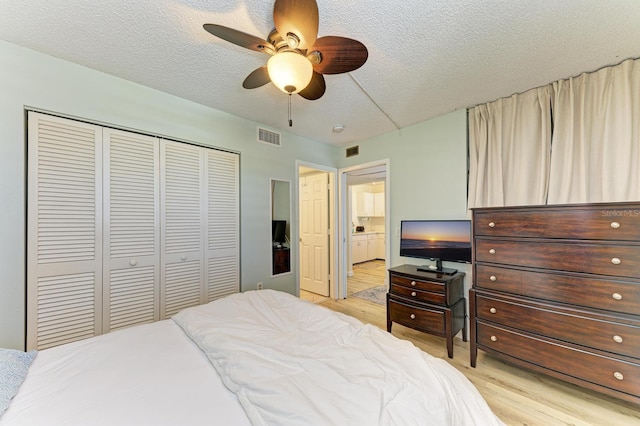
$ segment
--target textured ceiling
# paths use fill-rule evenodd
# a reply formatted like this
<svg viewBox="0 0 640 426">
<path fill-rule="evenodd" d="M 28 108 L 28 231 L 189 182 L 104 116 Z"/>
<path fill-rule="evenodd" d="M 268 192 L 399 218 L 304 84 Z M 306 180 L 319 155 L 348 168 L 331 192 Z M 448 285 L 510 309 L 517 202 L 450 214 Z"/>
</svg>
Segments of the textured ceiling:
<svg viewBox="0 0 640 426">
<path fill-rule="evenodd" d="M 380 0 L 318 1 L 320 17 L 319 36 L 338 35 L 362 41 L 369 49 L 369 58 L 363 67 L 348 74 L 326 76 L 327 92 L 321 99 L 312 102 L 295 95 L 293 99 L 293 128 L 287 128 L 287 96 L 270 84 L 254 90 L 244 90 L 240 83 L 254 69 L 265 64 L 268 56 L 220 40 L 203 31 L 203 23 L 219 23 L 265 39 L 272 28 L 272 1 L 244 0 L 108 0 L 0 0 L 0 39 L 21 45 L 243 117 L 277 130 L 284 130 L 326 143 L 342 146 L 404 127 L 458 109 L 479 104 L 640 55 L 640 0 Z M 332 133 L 333 125 L 344 124 L 343 133 Z"/>
</svg>

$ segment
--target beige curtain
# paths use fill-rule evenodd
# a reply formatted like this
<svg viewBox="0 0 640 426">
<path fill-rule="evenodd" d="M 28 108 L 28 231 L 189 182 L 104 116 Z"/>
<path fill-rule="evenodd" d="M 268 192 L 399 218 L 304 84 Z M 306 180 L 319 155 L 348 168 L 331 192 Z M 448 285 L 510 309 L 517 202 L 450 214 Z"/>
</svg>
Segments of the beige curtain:
<svg viewBox="0 0 640 426">
<path fill-rule="evenodd" d="M 550 160 L 551 128 L 551 86 L 545 86 L 469 109 L 469 185 L 468 208 L 476 207 L 545 204 L 547 195 Z"/>
<path fill-rule="evenodd" d="M 553 135 L 548 204 L 599 202 L 634 201 L 640 200 L 640 61 L 628 60 L 619 65 L 554 83 L 553 112 L 555 126 Z"/>
</svg>

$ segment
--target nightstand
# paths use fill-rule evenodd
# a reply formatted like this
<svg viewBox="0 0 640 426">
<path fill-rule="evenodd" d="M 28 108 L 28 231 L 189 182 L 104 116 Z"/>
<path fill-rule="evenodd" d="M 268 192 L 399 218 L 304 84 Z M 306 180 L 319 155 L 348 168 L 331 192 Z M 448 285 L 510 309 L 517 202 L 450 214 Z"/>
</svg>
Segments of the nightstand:
<svg viewBox="0 0 640 426">
<path fill-rule="evenodd" d="M 392 323 L 395 322 L 414 329 L 446 338 L 448 357 L 453 359 L 453 337 L 462 329 L 462 340 L 467 342 L 467 334 L 465 317 L 466 313 L 463 280 L 465 274 L 459 272 L 452 275 L 448 275 L 419 271 L 416 265 L 403 265 L 389 269 L 389 276 L 390 288 L 387 294 L 387 331 L 391 332 Z"/>
</svg>

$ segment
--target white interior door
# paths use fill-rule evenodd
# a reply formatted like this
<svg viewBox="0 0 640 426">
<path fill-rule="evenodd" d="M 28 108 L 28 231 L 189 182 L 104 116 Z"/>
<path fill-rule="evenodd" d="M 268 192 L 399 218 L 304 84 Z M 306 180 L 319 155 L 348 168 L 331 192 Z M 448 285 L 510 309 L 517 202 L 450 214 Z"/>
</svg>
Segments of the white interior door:
<svg viewBox="0 0 640 426">
<path fill-rule="evenodd" d="M 103 307 L 103 333 L 134 325 L 153 322 L 159 319 L 160 254 L 159 171 L 159 140 L 154 137 L 106 128 L 104 132 L 104 167 L 104 214 Z"/>
<path fill-rule="evenodd" d="M 161 140 L 160 150 L 161 158 L 161 209 L 162 219 L 161 292 L 160 297 L 162 310 L 160 319 L 169 318 L 183 308 L 201 304 L 201 296 L 204 292 L 204 236 L 203 227 L 206 216 L 204 206 L 206 198 L 202 196 L 204 184 L 204 151 L 198 147 L 171 141 Z"/>
<path fill-rule="evenodd" d="M 42 349 L 94 336 L 102 332 L 101 290 L 102 284 L 102 127 L 32 112 L 28 114 L 28 186 L 27 319 L 27 349 Z"/>
<path fill-rule="evenodd" d="M 206 153 L 206 192 L 207 214 L 205 225 L 206 229 L 206 266 L 204 303 L 240 291 L 240 271 L 239 222 L 239 156 L 236 154 L 203 148 Z"/>
<path fill-rule="evenodd" d="M 300 178 L 300 285 L 301 289 L 325 296 L 329 296 L 329 249 L 328 204 L 329 190 L 328 186 L 329 182 L 327 173 L 320 173 Z"/>
</svg>

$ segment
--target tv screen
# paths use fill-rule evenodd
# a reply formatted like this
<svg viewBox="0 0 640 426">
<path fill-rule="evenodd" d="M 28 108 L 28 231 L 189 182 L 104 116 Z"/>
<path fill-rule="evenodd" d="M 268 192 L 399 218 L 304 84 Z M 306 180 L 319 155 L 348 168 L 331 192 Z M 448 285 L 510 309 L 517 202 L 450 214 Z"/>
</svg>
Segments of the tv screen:
<svg viewBox="0 0 640 426">
<path fill-rule="evenodd" d="M 471 263 L 471 221 L 467 220 L 406 220 L 401 222 L 400 256 L 418 258 L 467 263 Z"/>
<path fill-rule="evenodd" d="M 284 244 L 286 239 L 286 220 L 272 220 L 272 241 L 275 243 L 279 243 Z"/>
</svg>

